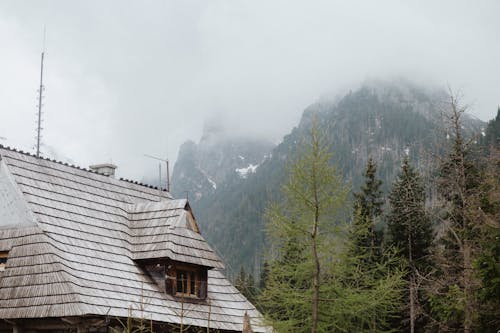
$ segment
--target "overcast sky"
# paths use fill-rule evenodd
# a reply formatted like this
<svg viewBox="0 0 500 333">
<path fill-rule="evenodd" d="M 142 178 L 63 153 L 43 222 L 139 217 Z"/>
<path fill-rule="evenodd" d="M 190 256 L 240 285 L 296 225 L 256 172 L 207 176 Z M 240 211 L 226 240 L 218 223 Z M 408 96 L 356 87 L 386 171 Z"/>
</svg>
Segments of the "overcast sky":
<svg viewBox="0 0 500 333">
<path fill-rule="evenodd" d="M 297 123 L 303 109 L 323 95 L 342 92 L 369 78 L 407 77 L 420 83 L 454 87 L 461 90 L 472 105 L 472 113 L 482 120 L 493 119 L 500 100 L 500 1 L 241 1 L 230 0 L 222 1 L 96 1 L 0 0 L 0 138 L 0 143 L 31 151 L 35 141 L 36 100 L 44 25 L 46 29 L 45 93 L 43 151 L 47 156 L 70 159 L 83 167 L 93 163 L 114 162 L 119 166 L 119 176 L 141 180 L 142 176 L 155 170 L 157 163 L 142 156 L 149 154 L 175 159 L 181 143 L 188 139 L 199 140 L 204 120 L 216 117 L 238 131 L 259 135 L 277 141 Z"/>
</svg>

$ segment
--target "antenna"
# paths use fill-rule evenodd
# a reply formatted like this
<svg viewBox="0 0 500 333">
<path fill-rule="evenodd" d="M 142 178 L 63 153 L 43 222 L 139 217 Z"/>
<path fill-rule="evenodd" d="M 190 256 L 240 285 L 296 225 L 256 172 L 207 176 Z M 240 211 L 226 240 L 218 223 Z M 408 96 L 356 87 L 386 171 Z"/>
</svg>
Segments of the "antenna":
<svg viewBox="0 0 500 333">
<path fill-rule="evenodd" d="M 38 103 L 37 126 L 36 149 L 36 157 L 40 157 L 41 132 L 42 130 L 41 124 L 42 120 L 42 107 L 43 103 L 42 103 L 44 87 L 43 82 L 43 67 L 44 63 L 45 43 L 45 28 L 44 26 L 43 48 L 41 55 L 40 79 L 40 83 L 38 91 Z"/>
<path fill-rule="evenodd" d="M 166 163 L 166 188 L 167 192 L 170 192 L 170 184 L 169 165 L 169 161 L 168 159 L 164 159 L 154 156 L 146 154 L 144 154 L 144 156 L 150 158 L 161 161 Z M 159 175 L 160 187 L 161 185 L 161 162 L 159 165 Z"/>
</svg>

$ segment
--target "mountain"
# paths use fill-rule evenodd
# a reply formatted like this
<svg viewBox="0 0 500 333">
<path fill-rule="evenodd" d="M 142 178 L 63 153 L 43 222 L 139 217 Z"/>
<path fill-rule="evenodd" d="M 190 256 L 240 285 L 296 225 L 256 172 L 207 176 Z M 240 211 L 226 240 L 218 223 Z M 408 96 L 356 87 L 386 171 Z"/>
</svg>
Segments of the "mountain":
<svg viewBox="0 0 500 333">
<path fill-rule="evenodd" d="M 192 204 L 202 204 L 207 198 L 211 198 L 223 188 L 237 184 L 243 179 L 247 178 L 249 174 L 255 173 L 260 164 L 267 159 L 275 145 L 265 140 L 243 137 L 229 131 L 218 123 L 207 123 L 203 131 L 199 144 L 187 140 L 181 147 L 172 175 L 172 192 L 174 196 L 181 197 L 188 195 Z"/>
<path fill-rule="evenodd" d="M 345 181 L 349 182 L 354 190 L 358 189 L 362 179 L 361 175 L 370 156 L 378 162 L 378 172 L 387 190 L 399 169 L 402 158 L 406 156 L 429 178 L 445 137 L 442 112 L 447 96 L 443 90 L 423 88 L 406 81 L 393 82 L 371 81 L 337 99 L 323 99 L 309 106 L 303 113 L 300 123 L 276 147 L 259 141 L 221 135 L 220 131 L 209 128 L 198 144 L 187 142 L 181 148 L 172 179 L 173 196 L 185 196 L 185 191 L 189 191 L 200 226 L 210 243 L 216 245 L 219 252 L 228 264 L 228 273 L 235 275 L 241 264 L 251 271 L 258 273 L 265 243 L 263 214 L 270 201 L 279 199 L 281 185 L 286 176 L 286 163 L 294 154 L 298 144 L 307 133 L 315 115 L 325 136 L 333 154 L 332 163 L 336 164 Z M 481 121 L 468 117 L 466 123 L 469 133 L 478 133 L 484 125 Z"/>
</svg>

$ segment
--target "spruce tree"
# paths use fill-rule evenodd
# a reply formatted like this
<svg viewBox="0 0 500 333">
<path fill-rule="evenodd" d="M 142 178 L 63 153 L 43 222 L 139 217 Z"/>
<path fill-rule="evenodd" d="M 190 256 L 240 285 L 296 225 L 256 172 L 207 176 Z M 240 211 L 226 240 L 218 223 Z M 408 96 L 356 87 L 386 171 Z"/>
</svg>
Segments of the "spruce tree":
<svg viewBox="0 0 500 333">
<path fill-rule="evenodd" d="M 481 189 L 481 177 L 477 162 L 477 157 L 472 154 L 473 140 L 469 140 L 464 136 L 463 115 L 466 109 L 460 106 L 456 96 L 450 96 L 450 111 L 448 117 L 449 124 L 448 129 L 449 144 L 445 158 L 441 162 L 438 183 L 438 189 L 443 201 L 442 214 L 441 218 L 442 222 L 443 235 L 440 240 L 440 277 L 430 301 L 433 311 L 432 315 L 438 320 L 440 328 L 468 333 L 473 332 L 476 326 L 479 312 L 478 293 L 480 283 L 473 265 L 480 251 L 480 241 L 483 219 L 480 207 Z"/>
<path fill-rule="evenodd" d="M 480 207 L 481 214 L 484 221 L 481 232 L 481 237 L 479 241 L 480 252 L 474 263 L 474 267 L 480 280 L 481 286 L 478 297 L 479 301 L 479 306 L 478 331 L 483 332 L 496 332 L 500 324 L 500 176 L 500 147 L 495 147 L 492 146 L 483 148 L 488 150 L 482 177 Z"/>
<path fill-rule="evenodd" d="M 489 121 L 482 137 L 481 135 L 480 143 L 485 153 L 488 153 L 489 150 L 500 146 L 500 107 L 498 107 L 497 114 L 495 118 Z"/>
<path fill-rule="evenodd" d="M 246 274 L 246 272 L 243 266 L 240 266 L 240 271 L 234 282 L 235 287 L 252 303 L 254 303 L 256 295 L 256 289 L 254 277 L 251 273 Z"/>
<path fill-rule="evenodd" d="M 423 303 L 420 293 L 421 277 L 425 276 L 432 268 L 431 261 L 431 247 L 433 240 L 433 230 L 431 221 L 425 210 L 425 190 L 421 179 L 418 173 L 409 163 L 408 159 L 404 159 L 400 173 L 393 185 L 389 197 L 390 209 L 388 215 L 388 229 L 389 243 L 395 246 L 406 263 L 408 268 L 408 273 L 406 277 L 408 287 L 407 291 L 409 316 L 409 327 L 411 333 L 415 332 L 415 325 L 421 311 L 419 304 Z"/>
<path fill-rule="evenodd" d="M 377 166 L 375 161 L 370 157 L 363 175 L 365 180 L 358 193 L 354 193 L 354 199 L 353 230 L 354 232 L 351 237 L 354 244 L 353 248 L 356 253 L 352 255 L 361 255 L 365 256 L 367 260 L 375 263 L 380 260 L 383 233 L 379 229 L 380 218 L 382 214 L 382 207 L 384 203 L 381 187 L 382 181 L 377 176 Z M 364 254 L 370 254 L 367 256 Z"/>
</svg>

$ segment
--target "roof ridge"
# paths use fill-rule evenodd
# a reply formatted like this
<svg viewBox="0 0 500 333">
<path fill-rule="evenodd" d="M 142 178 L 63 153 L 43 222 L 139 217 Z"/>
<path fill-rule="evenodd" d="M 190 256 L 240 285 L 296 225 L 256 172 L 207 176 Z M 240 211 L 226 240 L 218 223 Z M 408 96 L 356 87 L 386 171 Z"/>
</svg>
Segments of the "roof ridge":
<svg viewBox="0 0 500 333">
<path fill-rule="evenodd" d="M 23 150 L 8 146 L 3 146 L 5 145 L 0 144 L 0 149 L 4 149 L 13 152 L 20 153 L 20 154 L 40 159 L 59 164 L 65 166 L 95 174 L 105 176 L 95 171 L 75 164 L 72 164 L 47 157 L 37 156 L 27 151 L 23 151 Z M 160 187 L 128 179 L 121 177 L 115 179 L 126 182 L 156 190 L 160 190 L 163 192 L 168 192 L 167 189 Z M 0 159 L 1 161 L 1 154 Z"/>
</svg>

